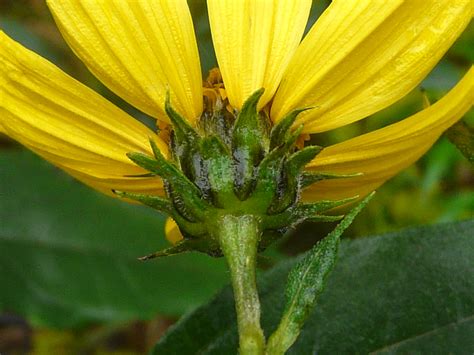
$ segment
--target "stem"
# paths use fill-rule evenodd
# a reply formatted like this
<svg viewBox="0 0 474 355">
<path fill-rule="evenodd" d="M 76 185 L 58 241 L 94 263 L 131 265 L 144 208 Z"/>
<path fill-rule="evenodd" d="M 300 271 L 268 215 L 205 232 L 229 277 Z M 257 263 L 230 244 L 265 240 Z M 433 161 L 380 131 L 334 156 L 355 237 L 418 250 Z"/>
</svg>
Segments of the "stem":
<svg viewBox="0 0 474 355">
<path fill-rule="evenodd" d="M 260 221 L 257 217 L 250 215 L 232 216 L 234 215 L 225 215 L 217 221 L 216 230 L 216 236 L 219 240 L 223 253 L 226 258 L 230 270 L 235 301 L 236 310 L 239 335 L 239 346 L 240 354 L 245 355 L 259 355 L 263 354 L 265 345 L 265 339 L 260 324 L 260 306 L 256 284 L 256 267 L 257 247 L 261 234 Z"/>
</svg>

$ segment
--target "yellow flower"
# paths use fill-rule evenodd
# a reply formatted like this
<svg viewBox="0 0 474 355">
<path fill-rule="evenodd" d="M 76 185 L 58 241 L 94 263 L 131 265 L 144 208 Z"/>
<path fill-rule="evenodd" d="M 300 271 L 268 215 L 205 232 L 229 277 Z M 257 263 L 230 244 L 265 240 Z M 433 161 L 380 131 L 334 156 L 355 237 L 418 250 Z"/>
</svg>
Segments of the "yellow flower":
<svg viewBox="0 0 474 355">
<path fill-rule="evenodd" d="M 208 10 L 214 45 L 225 88 L 221 93 L 227 95 L 231 108 L 239 110 L 246 99 L 259 88 L 266 88 L 258 107 L 268 111 L 273 122 L 277 122 L 292 109 L 311 106 L 317 107 L 298 116 L 297 124 L 304 123 L 304 133 L 309 134 L 334 129 L 362 119 L 396 102 L 416 86 L 436 64 L 472 19 L 473 0 L 334 0 L 301 42 L 311 4 L 311 0 L 208 0 Z M 153 132 L 121 110 L 44 59 L 20 45 L 0 31 L 0 130 L 86 184 L 109 195 L 113 189 L 159 195 L 164 194 L 162 181 L 153 177 L 130 177 L 146 173 L 126 157 L 128 151 L 152 154 L 148 138 L 154 139 L 164 155 L 168 155 L 167 143 Z M 186 0 L 47 0 L 48 5 L 66 41 L 91 72 L 115 93 L 137 108 L 165 124 L 169 122 L 164 110 L 166 91 L 170 92 L 173 106 L 193 124 L 203 112 L 203 90 L 199 57 L 191 18 Z M 428 108 L 400 122 L 326 148 L 306 168 L 312 170 L 339 173 L 364 173 L 349 179 L 335 179 L 318 182 L 304 191 L 302 198 L 308 200 L 327 198 L 334 199 L 367 194 L 419 158 L 443 132 L 471 108 L 474 98 L 474 69 L 471 68 L 461 81 L 443 98 Z"/>
</svg>

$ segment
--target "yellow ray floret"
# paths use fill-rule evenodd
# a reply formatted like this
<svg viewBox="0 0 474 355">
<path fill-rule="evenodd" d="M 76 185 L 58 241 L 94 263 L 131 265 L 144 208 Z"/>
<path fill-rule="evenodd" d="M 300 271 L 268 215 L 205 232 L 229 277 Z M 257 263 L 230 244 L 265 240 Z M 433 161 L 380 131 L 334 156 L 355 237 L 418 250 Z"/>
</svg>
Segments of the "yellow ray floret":
<svg viewBox="0 0 474 355">
<path fill-rule="evenodd" d="M 176 223 L 172 218 L 168 217 L 165 224 L 165 235 L 167 239 L 171 244 L 175 244 L 181 240 L 183 239 L 183 237 Z"/>
<path fill-rule="evenodd" d="M 167 155 L 167 146 L 149 129 L 110 103 L 95 92 L 64 73 L 52 64 L 14 41 L 0 31 L 0 124 L 8 135 L 51 162 L 87 184 L 103 192 L 111 194 L 111 189 L 121 189 L 129 191 L 140 191 L 152 193 L 162 193 L 162 183 L 156 178 L 134 178 L 126 176 L 146 173 L 127 158 L 126 153 L 136 151 L 151 154 L 148 138 L 154 139 L 162 151 Z"/>
<path fill-rule="evenodd" d="M 302 114 L 299 123 L 305 123 L 304 133 L 316 133 L 336 128 L 366 117 L 386 107 L 407 94 L 427 75 L 468 24 L 472 17 L 472 0 L 441 0 L 379 1 L 335 0 L 323 14 L 305 38 L 288 67 L 273 103 L 271 114 L 274 120 L 279 120 L 293 108 L 312 106 L 318 107 Z"/>
<path fill-rule="evenodd" d="M 351 178 L 320 181 L 313 185 L 304 192 L 303 196 L 304 200 L 333 199 L 338 199 L 356 195 L 362 196 L 375 189 L 387 180 L 414 162 L 430 148 L 443 132 L 463 116 L 472 106 L 474 102 L 474 71 L 472 67 L 461 81 L 444 97 L 433 105 L 406 119 L 381 129 L 357 137 L 324 149 L 307 167 L 308 170 L 342 173 L 363 173 L 362 176 Z"/>
<path fill-rule="evenodd" d="M 270 101 L 280 82 L 283 72 L 301 40 L 308 17 L 311 4 L 311 0 L 279 0 L 275 1 L 247 0 L 243 1 L 227 0 L 208 0 L 209 17 L 215 51 L 229 100 L 232 106 L 239 109 L 247 98 L 258 89 L 265 88 L 265 92 L 259 102 L 260 108 Z"/>
<path fill-rule="evenodd" d="M 117 0 L 47 0 L 48 5 L 65 39 L 77 55 L 98 78 L 113 91 L 124 99 L 144 112 L 159 119 L 168 120 L 163 109 L 166 91 L 170 89 L 173 105 L 188 119 L 193 121 L 201 114 L 202 106 L 201 72 L 197 47 L 191 18 L 186 0 L 162 0 L 158 1 L 146 0 L 127 1 Z"/>
</svg>

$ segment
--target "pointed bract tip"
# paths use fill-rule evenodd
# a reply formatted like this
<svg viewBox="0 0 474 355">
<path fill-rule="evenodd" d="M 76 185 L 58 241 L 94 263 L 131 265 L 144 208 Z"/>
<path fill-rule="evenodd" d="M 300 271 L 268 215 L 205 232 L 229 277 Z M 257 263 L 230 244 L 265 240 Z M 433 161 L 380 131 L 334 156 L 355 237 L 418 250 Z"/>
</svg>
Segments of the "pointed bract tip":
<svg viewBox="0 0 474 355">
<path fill-rule="evenodd" d="M 261 97 L 265 91 L 265 87 L 264 89 L 263 87 L 259 89 L 254 92 L 251 96 L 254 96 L 258 95 L 258 97 Z"/>
<path fill-rule="evenodd" d="M 307 146 L 303 148 L 306 149 L 313 151 L 317 153 L 321 152 L 324 148 L 324 147 L 316 145 L 309 145 L 311 146 Z"/>
<path fill-rule="evenodd" d="M 138 259 L 136 260 L 143 261 L 149 260 L 151 259 L 156 257 L 158 257 L 153 254 L 149 255 L 136 258 Z"/>
<path fill-rule="evenodd" d="M 321 107 L 319 106 L 309 106 L 305 107 L 293 110 L 298 114 L 299 114 L 303 112 L 315 109 Z"/>
<path fill-rule="evenodd" d="M 294 131 L 294 134 L 297 134 L 299 136 L 303 130 L 304 129 L 304 125 L 303 124 L 299 125 Z"/>
<path fill-rule="evenodd" d="M 137 258 L 140 261 L 145 261 L 150 260 L 156 258 L 172 255 L 172 254 L 165 253 L 167 249 L 160 251 Z"/>
<path fill-rule="evenodd" d="M 246 109 L 248 109 L 252 107 L 256 107 L 265 90 L 264 88 L 260 88 L 251 94 L 244 103 L 242 107 L 242 111 Z"/>
<path fill-rule="evenodd" d="M 171 104 L 171 96 L 169 88 L 166 90 L 165 101 L 165 111 L 168 115 L 169 116 L 170 114 L 174 114 L 175 112 Z"/>
<path fill-rule="evenodd" d="M 336 215 L 332 216 L 328 215 L 315 215 L 306 218 L 306 221 L 315 222 L 335 222 L 339 221 L 345 217 L 345 215 Z"/>
<path fill-rule="evenodd" d="M 125 155 L 131 160 L 138 165 L 140 165 L 136 162 L 140 162 L 144 158 L 149 158 L 148 156 L 142 153 L 136 152 L 129 152 Z"/>
</svg>

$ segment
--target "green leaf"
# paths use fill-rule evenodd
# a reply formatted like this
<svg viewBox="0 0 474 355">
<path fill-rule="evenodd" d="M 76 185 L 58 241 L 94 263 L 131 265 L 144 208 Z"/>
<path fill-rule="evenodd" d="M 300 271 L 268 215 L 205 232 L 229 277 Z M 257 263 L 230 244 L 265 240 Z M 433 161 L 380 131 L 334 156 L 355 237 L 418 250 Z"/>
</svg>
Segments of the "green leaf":
<svg viewBox="0 0 474 355">
<path fill-rule="evenodd" d="M 417 353 L 439 353 L 468 354 L 473 353 L 474 279 L 471 274 L 474 269 L 474 220 L 456 223 L 414 228 L 386 235 L 341 242 L 340 257 L 315 310 L 304 327 L 300 337 L 290 349 L 288 354 Z M 209 304 L 184 317 L 162 340 L 154 349 L 154 354 L 233 354 L 237 348 L 235 320 L 231 290 L 227 288 Z M 297 261 L 292 259 L 261 275 L 259 281 L 262 306 L 262 324 L 267 335 L 275 329 L 281 315 L 284 304 L 284 284 L 289 271 Z"/>
<path fill-rule="evenodd" d="M 285 292 L 286 298 L 285 307 L 281 321 L 277 329 L 268 340 L 268 348 L 271 354 L 277 354 L 284 353 L 294 343 L 310 313 L 313 309 L 318 299 L 325 287 L 327 279 L 335 264 L 340 241 L 340 237 L 358 214 L 374 195 L 372 193 L 350 211 L 331 233 L 312 248 L 291 270 L 288 276 L 287 284 Z"/>
<path fill-rule="evenodd" d="M 207 300 L 227 279 L 223 261 L 200 254 L 187 254 L 145 262 L 137 261 L 139 257 L 169 246 L 163 234 L 164 217 L 152 209 L 138 205 L 133 205 L 94 192 L 26 151 L 2 151 L 0 158 L 0 312 L 13 312 L 23 315 L 35 325 L 58 327 L 72 327 L 91 322 L 119 322 L 138 319 L 150 319 L 158 313 L 172 316 L 181 314 Z"/>
</svg>

